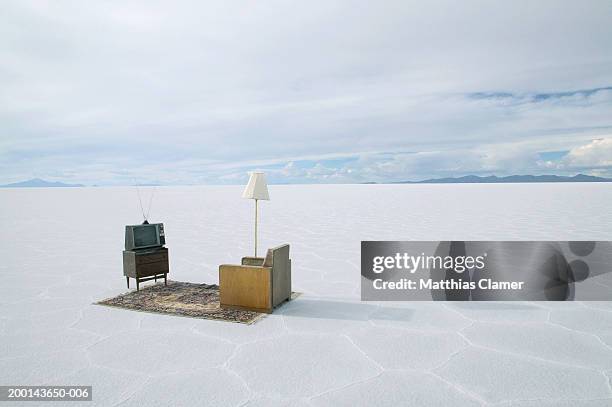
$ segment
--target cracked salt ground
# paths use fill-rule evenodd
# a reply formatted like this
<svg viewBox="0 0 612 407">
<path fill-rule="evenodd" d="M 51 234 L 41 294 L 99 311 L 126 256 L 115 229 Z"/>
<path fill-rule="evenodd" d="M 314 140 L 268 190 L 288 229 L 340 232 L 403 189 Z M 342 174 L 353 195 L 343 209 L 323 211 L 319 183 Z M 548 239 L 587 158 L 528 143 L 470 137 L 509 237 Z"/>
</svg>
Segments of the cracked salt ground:
<svg viewBox="0 0 612 407">
<path fill-rule="evenodd" d="M 261 206 L 260 246 L 290 242 L 293 265 L 293 289 L 305 294 L 252 326 L 144 313 L 94 306 L 91 302 L 127 291 L 120 267 L 124 225 L 138 222 L 138 208 L 133 190 L 122 188 L 0 190 L 2 254 L 0 296 L 0 384 L 70 384 L 93 385 L 93 406 L 170 405 L 266 406 L 409 405 L 525 407 L 546 406 L 612 406 L 612 302 L 573 303 L 517 302 L 475 303 L 367 303 L 359 301 L 359 240 L 434 240 L 445 239 L 500 240 L 612 240 L 611 190 L 604 184 L 515 184 L 511 185 L 329 186 L 270 186 L 272 201 Z M 157 188 L 153 220 L 165 222 L 173 280 L 216 283 L 218 263 L 232 263 L 251 252 L 251 204 L 239 198 L 242 187 Z M 445 198 L 456 195 L 456 206 L 448 207 Z"/>
</svg>

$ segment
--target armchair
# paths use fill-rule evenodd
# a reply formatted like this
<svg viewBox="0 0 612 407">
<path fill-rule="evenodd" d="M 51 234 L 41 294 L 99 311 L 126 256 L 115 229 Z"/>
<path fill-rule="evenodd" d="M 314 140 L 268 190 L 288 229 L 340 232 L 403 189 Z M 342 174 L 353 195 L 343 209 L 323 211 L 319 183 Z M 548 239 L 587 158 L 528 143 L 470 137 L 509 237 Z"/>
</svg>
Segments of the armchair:
<svg viewBox="0 0 612 407">
<path fill-rule="evenodd" d="M 244 257 L 239 265 L 219 265 L 220 307 L 229 308 L 235 308 L 270 313 L 277 305 L 291 298 L 291 261 L 289 257 L 289 245 L 285 244 L 268 250 L 266 258 L 254 257 Z"/>
</svg>

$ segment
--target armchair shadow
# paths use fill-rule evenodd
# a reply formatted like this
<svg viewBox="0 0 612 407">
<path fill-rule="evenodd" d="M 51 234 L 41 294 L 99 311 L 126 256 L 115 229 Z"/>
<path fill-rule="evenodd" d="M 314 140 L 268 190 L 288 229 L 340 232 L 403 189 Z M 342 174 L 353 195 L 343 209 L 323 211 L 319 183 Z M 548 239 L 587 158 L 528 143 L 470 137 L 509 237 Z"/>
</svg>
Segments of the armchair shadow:
<svg viewBox="0 0 612 407">
<path fill-rule="evenodd" d="M 278 314 L 288 317 L 343 320 L 356 321 L 366 321 L 374 319 L 384 320 L 410 321 L 416 311 L 409 307 L 398 307 L 382 306 L 374 304 L 327 299 L 310 299 L 301 297 L 297 299 L 285 304 L 278 310 Z"/>
</svg>

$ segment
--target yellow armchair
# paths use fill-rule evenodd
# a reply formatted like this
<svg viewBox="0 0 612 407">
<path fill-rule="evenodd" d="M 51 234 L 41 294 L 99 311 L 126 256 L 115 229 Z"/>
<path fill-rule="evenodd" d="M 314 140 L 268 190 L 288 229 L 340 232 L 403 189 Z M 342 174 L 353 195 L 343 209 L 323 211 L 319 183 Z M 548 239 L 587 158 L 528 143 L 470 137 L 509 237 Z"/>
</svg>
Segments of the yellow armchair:
<svg viewBox="0 0 612 407">
<path fill-rule="evenodd" d="M 284 245 L 268 250 L 267 258 L 244 257 L 241 265 L 219 265 L 220 302 L 222 308 L 228 308 L 245 309 L 260 312 L 270 313 L 277 305 L 291 298 L 291 261 L 289 257 L 289 245 Z"/>
</svg>

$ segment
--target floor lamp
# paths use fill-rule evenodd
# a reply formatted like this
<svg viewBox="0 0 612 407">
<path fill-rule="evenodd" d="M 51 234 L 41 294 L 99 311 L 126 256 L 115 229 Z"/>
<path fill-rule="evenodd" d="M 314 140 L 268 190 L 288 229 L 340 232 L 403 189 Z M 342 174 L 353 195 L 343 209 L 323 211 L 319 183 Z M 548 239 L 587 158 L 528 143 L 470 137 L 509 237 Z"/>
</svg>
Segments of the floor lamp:
<svg viewBox="0 0 612 407">
<path fill-rule="evenodd" d="M 255 201 L 255 258 L 257 256 L 258 212 L 258 200 L 270 200 L 264 172 L 250 172 L 250 177 L 242 195 L 242 198 L 250 199 L 254 199 Z"/>
</svg>

